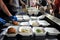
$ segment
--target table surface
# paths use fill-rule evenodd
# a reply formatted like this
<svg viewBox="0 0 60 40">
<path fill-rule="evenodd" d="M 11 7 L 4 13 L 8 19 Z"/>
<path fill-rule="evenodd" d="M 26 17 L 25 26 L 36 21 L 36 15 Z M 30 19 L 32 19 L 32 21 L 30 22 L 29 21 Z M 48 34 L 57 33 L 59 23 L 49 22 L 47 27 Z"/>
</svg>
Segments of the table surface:
<svg viewBox="0 0 60 40">
<path fill-rule="evenodd" d="M 57 38 L 55 36 L 54 37 L 53 36 L 50 36 L 48 35 L 45 37 L 45 39 L 42 38 L 41 37 L 37 37 L 35 38 L 35 37 L 34 38 L 33 37 L 32 38 L 29 38 L 30 39 L 26 38 L 25 37 L 21 39 L 19 38 L 19 35 L 18 38 L 17 37 L 6 37 L 6 36 L 2 36 L 2 37 L 0 37 L 0 40 L 46 40 L 46 39 L 48 40 L 49 38 L 50 40 L 55 40 L 56 39 L 57 40 Z M 53 21 L 53 22 L 57 23 L 58 25 L 60 25 L 60 22 L 59 21 L 60 19 L 54 17 L 48 14 L 46 14 L 46 17 Z M 43 20 L 45 20 L 43 19 Z M 5 38 L 3 39 L 3 38 Z M 48 16 L 47 15 L 48 15 Z M 49 26 L 50 27 L 50 26 Z M 52 38 L 51 37 L 52 37 Z M 38 38 L 38 39 L 37 39 Z M 40 39 L 39 38 L 40 38 Z"/>
<path fill-rule="evenodd" d="M 57 24 L 60 25 L 60 19 L 49 14 L 46 14 L 47 19 L 48 18 Z"/>
</svg>

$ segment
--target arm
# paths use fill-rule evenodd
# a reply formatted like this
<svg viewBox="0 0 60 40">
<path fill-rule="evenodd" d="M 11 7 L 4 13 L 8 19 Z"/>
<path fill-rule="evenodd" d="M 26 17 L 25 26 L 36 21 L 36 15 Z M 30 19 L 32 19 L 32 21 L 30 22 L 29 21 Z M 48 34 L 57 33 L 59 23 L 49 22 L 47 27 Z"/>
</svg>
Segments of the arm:
<svg viewBox="0 0 60 40">
<path fill-rule="evenodd" d="M 51 4 L 54 3 L 52 1 L 48 0 L 47 1 L 48 5 L 50 5 L 50 14 L 54 16 L 54 12 Z"/>
<path fill-rule="evenodd" d="M 12 2 L 12 0 L 10 0 L 10 5 Z"/>
<path fill-rule="evenodd" d="M 55 4 L 55 0 L 53 0 L 52 4 L 55 5 L 54 2 Z"/>
<path fill-rule="evenodd" d="M 13 16 L 12 15 L 9 11 L 5 4 L 4 4 L 3 0 L 0 0 L 0 6 L 5 13 L 10 17 L 12 17 L 11 20 L 12 18 L 12 23 L 15 25 L 19 24 L 17 23 L 19 22 L 15 21 L 17 18 Z"/>
<path fill-rule="evenodd" d="M 48 4 L 51 4 L 51 1 L 50 0 L 46 0 Z"/>
<path fill-rule="evenodd" d="M 27 5 L 21 0 L 20 1 L 22 5 Z"/>
<path fill-rule="evenodd" d="M 6 5 L 4 4 L 3 0 L 0 0 L 0 5 L 2 9 L 8 16 L 12 16 L 12 15 L 9 11 Z"/>
</svg>

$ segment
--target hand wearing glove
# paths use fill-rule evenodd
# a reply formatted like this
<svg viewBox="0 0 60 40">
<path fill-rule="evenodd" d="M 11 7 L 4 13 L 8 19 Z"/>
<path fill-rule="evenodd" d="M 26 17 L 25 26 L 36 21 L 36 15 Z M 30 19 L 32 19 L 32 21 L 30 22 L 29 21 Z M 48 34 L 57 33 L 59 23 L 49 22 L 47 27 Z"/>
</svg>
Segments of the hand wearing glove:
<svg viewBox="0 0 60 40">
<path fill-rule="evenodd" d="M 10 20 L 11 19 L 13 24 L 16 25 L 18 25 L 17 18 L 16 16 L 10 16 Z"/>
<path fill-rule="evenodd" d="M 17 17 L 15 16 L 10 16 L 10 19 L 13 21 L 17 21 Z"/>
<path fill-rule="evenodd" d="M 4 25 L 6 24 L 6 21 L 4 19 L 0 18 L 0 23 Z"/>
</svg>

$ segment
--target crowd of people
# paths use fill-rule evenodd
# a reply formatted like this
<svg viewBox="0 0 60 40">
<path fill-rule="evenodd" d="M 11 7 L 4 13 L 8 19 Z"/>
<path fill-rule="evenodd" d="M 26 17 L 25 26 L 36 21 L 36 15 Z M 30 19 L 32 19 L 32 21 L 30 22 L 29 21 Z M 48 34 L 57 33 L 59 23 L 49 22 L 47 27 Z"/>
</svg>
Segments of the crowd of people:
<svg viewBox="0 0 60 40">
<path fill-rule="evenodd" d="M 60 18 L 60 0 L 47 0 L 47 2 L 50 6 L 51 4 L 51 7 L 54 13 L 51 13 L 54 14 L 55 17 Z"/>
</svg>

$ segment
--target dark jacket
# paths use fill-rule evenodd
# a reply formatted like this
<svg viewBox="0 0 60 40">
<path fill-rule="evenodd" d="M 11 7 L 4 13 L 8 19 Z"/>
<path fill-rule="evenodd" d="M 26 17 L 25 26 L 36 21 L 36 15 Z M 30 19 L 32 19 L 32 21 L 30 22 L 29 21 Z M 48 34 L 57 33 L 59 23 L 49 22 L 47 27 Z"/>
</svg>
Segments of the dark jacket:
<svg viewBox="0 0 60 40">
<path fill-rule="evenodd" d="M 39 3 L 43 6 L 46 6 L 47 4 L 46 0 L 40 0 L 38 1 L 42 3 Z"/>
<path fill-rule="evenodd" d="M 9 11 L 10 11 L 12 15 L 16 15 L 14 14 L 17 13 L 12 10 L 14 7 L 15 6 L 11 6 L 9 3 L 10 0 L 3 0 L 3 1 L 7 7 Z M 0 17 L 4 18 L 7 17 L 8 17 L 2 9 L 0 7 Z"/>
</svg>

